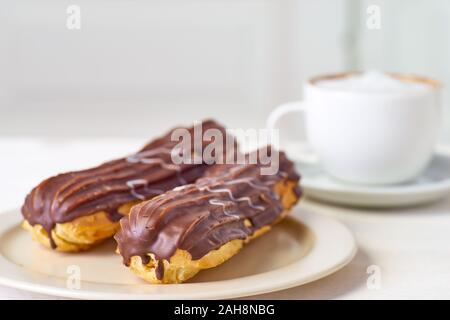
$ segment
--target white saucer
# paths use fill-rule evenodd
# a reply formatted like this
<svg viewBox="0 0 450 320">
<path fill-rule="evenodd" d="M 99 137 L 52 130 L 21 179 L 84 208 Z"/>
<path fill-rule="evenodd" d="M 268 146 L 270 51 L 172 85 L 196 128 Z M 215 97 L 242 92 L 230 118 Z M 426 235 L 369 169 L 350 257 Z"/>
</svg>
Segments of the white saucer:
<svg viewBox="0 0 450 320">
<path fill-rule="evenodd" d="M 326 276 L 338 270 L 350 262 L 356 252 L 356 245 L 352 234 L 341 224 L 327 217 L 305 211 L 301 206 L 294 209 L 291 215 L 273 228 L 269 233 L 251 242 L 237 255 L 217 268 L 202 271 L 188 283 L 169 285 L 151 285 L 138 278 L 122 265 L 121 257 L 114 253 L 115 245 L 113 239 L 89 252 L 74 254 L 64 254 L 49 250 L 31 240 L 31 236 L 19 226 L 21 218 L 19 210 L 3 214 L 0 229 L 0 284 L 24 290 L 57 296 L 88 299 L 208 299 L 233 298 L 260 294 L 284 289 L 304 284 Z M 79 268 L 81 281 L 79 290 L 66 285 L 74 266 Z"/>
<path fill-rule="evenodd" d="M 301 184 L 305 195 L 314 199 L 341 205 L 346 205 L 368 207 L 395 207 L 421 204 L 431 202 L 446 196 L 450 195 L 450 153 L 448 149 L 441 148 L 435 154 L 430 164 L 424 172 L 416 179 L 408 183 L 398 185 L 384 186 L 366 186 L 347 184 L 334 179 L 328 176 L 318 164 L 309 164 L 297 162 L 297 167 L 302 176 Z"/>
</svg>

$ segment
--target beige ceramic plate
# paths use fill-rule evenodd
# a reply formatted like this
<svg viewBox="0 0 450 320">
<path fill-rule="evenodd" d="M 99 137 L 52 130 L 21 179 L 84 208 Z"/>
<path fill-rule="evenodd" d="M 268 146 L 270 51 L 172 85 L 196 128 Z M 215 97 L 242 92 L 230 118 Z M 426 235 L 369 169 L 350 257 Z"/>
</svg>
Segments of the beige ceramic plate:
<svg viewBox="0 0 450 320">
<path fill-rule="evenodd" d="M 212 299 L 241 297 L 281 290 L 316 280 L 332 273 L 346 265 L 353 257 L 356 251 L 355 241 L 351 233 L 343 226 L 337 222 L 321 215 L 303 211 L 301 207 L 297 207 L 289 218 L 273 228 L 271 232 L 253 241 L 234 257 L 219 267 L 201 272 L 188 283 L 175 285 L 150 285 L 137 278 L 122 265 L 120 256 L 114 253 L 115 246 L 112 240 L 87 253 L 73 254 L 62 254 L 48 250 L 33 242 L 29 234 L 19 227 L 20 215 L 18 210 L 2 215 L 2 224 L 0 228 L 0 284 L 25 290 L 64 297 L 91 299 Z M 75 289 L 77 281 L 74 277 L 80 272 L 80 289 Z"/>
</svg>

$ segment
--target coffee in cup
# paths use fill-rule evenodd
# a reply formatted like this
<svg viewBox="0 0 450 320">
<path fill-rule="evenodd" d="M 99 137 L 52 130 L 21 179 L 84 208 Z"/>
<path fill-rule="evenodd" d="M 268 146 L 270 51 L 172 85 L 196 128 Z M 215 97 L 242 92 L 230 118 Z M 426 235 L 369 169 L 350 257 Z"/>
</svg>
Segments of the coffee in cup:
<svg viewBox="0 0 450 320">
<path fill-rule="evenodd" d="M 269 116 L 268 125 L 270 129 L 280 128 L 286 115 L 293 113 L 303 113 L 304 124 L 298 123 L 306 130 L 306 141 L 317 156 L 325 171 L 331 176 L 344 181 L 362 184 L 391 184 L 405 182 L 414 178 L 425 168 L 431 159 L 438 135 L 440 121 L 439 102 L 439 82 L 425 77 L 377 72 L 351 72 L 314 77 L 304 85 L 305 100 L 284 104 L 273 111 Z"/>
</svg>

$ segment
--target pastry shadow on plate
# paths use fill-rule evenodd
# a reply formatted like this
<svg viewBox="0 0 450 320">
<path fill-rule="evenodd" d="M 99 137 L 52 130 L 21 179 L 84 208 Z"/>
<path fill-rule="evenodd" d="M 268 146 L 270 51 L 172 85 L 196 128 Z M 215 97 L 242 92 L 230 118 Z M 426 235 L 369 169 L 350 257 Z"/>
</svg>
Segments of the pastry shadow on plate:
<svg viewBox="0 0 450 320">
<path fill-rule="evenodd" d="M 314 245 L 314 235 L 310 229 L 299 221 L 289 217 L 273 227 L 271 231 L 264 235 L 264 237 L 260 237 L 247 244 L 236 256 L 215 268 L 205 270 L 186 283 L 192 283 L 216 281 L 226 280 L 258 274 L 280 268 L 288 265 L 306 256 Z"/>
</svg>

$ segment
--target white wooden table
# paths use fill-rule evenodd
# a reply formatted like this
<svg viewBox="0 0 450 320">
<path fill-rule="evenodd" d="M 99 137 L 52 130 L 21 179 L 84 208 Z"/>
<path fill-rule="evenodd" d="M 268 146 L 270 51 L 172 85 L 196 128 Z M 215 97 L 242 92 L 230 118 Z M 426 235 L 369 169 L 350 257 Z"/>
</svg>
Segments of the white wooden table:
<svg viewBox="0 0 450 320">
<path fill-rule="evenodd" d="M 347 225 L 354 234 L 360 249 L 355 258 L 347 267 L 328 277 L 300 287 L 249 298 L 276 299 L 368 299 L 421 298 L 450 299 L 450 196 L 431 205 L 391 210 L 366 210 L 331 206 L 317 203 L 304 199 L 301 205 L 306 209 L 335 218 Z M 43 178 L 62 171 L 85 168 L 103 161 L 124 155 L 138 149 L 144 141 L 118 139 L 79 141 L 38 140 L 27 138 L 0 138 L 0 176 L 2 181 L 0 185 L 0 212 L 20 206 L 26 193 Z M 0 286 L 0 299 L 51 299 L 56 298 L 8 288 Z"/>
</svg>

